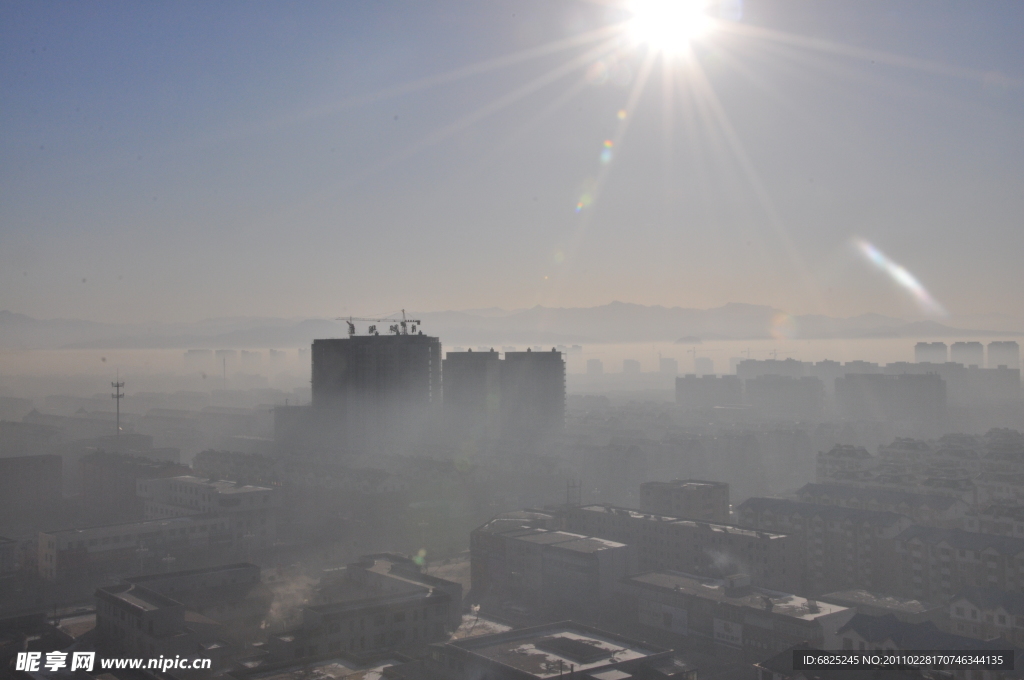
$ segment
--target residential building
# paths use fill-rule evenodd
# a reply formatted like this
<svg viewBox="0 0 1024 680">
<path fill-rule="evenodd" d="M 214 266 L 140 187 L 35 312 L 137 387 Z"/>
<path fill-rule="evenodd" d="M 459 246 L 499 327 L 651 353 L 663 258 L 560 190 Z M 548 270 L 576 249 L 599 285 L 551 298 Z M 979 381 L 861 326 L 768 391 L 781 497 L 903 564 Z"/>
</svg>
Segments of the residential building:
<svg viewBox="0 0 1024 680">
<path fill-rule="evenodd" d="M 824 385 L 820 379 L 812 376 L 796 377 L 781 375 L 761 375 L 745 381 L 745 397 L 747 402 L 767 418 L 776 418 L 802 420 L 817 420 L 824 416 L 825 392 Z"/>
<path fill-rule="evenodd" d="M 687 374 L 676 378 L 675 387 L 676 403 L 681 407 L 687 409 L 726 407 L 739 407 L 743 404 L 742 382 L 738 377 L 730 375 L 723 376 Z"/>
<path fill-rule="evenodd" d="M 937 423 L 946 415 L 946 381 L 938 375 L 931 373 L 919 375 L 904 373 L 894 375 L 874 374 L 848 374 L 835 380 L 836 405 L 840 415 L 849 420 L 872 421 L 910 421 L 932 424 Z"/>
<path fill-rule="evenodd" d="M 946 344 L 942 342 L 918 342 L 914 348 L 915 363 L 926 363 L 941 364 L 948 361 L 948 348 Z"/>
<path fill-rule="evenodd" d="M 279 661 L 320 657 L 343 652 L 357 656 L 383 653 L 445 640 L 461 621 L 461 588 L 459 584 L 423 574 L 409 559 L 395 555 L 382 554 L 366 556 L 342 569 L 325 573 L 316 603 L 302 607 L 302 623 L 297 628 L 269 637 L 268 648 L 272 658 Z"/>
<path fill-rule="evenodd" d="M 909 517 L 915 524 L 949 527 L 961 527 L 969 509 L 969 505 L 961 499 L 945 494 L 931 494 L 893 489 L 851 485 L 809 483 L 796 491 L 796 496 L 801 502 L 866 510 L 891 512 Z"/>
<path fill-rule="evenodd" d="M 836 482 L 868 480 L 879 463 L 864 447 L 838 444 L 827 452 L 818 452 L 816 466 L 816 479 L 820 482 L 836 481 Z"/>
<path fill-rule="evenodd" d="M 35 455 L 0 458 L 0 515 L 10 516 L 36 513 L 59 504 L 62 498 L 62 458 L 57 455 Z"/>
<path fill-rule="evenodd" d="M 137 484 L 137 496 L 144 501 L 145 518 L 150 519 L 204 515 L 215 515 L 226 518 L 235 538 L 239 540 L 246 538 L 253 545 L 271 545 L 275 542 L 277 530 L 278 490 L 268 487 L 255 486 L 224 480 L 214 480 L 185 475 L 174 477 L 140 480 Z"/>
<path fill-rule="evenodd" d="M 96 592 L 96 645 L 103 655 L 157 658 L 211 659 L 211 672 L 223 667 L 230 652 L 230 645 L 221 638 L 223 630 L 217 622 L 186 609 L 182 603 L 139 585 L 124 583 L 100 588 Z"/>
<path fill-rule="evenodd" d="M 674 480 L 670 482 L 647 482 L 640 485 L 640 510 L 663 515 L 726 524 L 730 523 L 729 485 L 725 483 L 699 480 Z"/>
<path fill-rule="evenodd" d="M 802 545 L 797 538 L 784 534 L 649 513 L 606 505 L 588 505 L 566 509 L 564 530 L 607 539 L 636 547 L 637 571 L 673 570 L 718 577 L 740 572 L 749 574 L 755 585 L 785 592 L 797 592 L 804 580 Z"/>
<path fill-rule="evenodd" d="M 462 438 L 475 439 L 495 439 L 500 436 L 501 424 L 501 375 L 502 363 L 497 352 L 493 350 L 485 352 L 447 352 L 442 364 L 443 394 L 443 408 L 446 431 L 453 432 Z"/>
<path fill-rule="evenodd" d="M 999 639 L 1016 648 L 1024 648 L 1024 595 L 1018 592 L 1010 593 L 992 587 L 968 588 L 954 596 L 948 606 L 948 620 L 946 628 L 949 632 L 982 640 Z"/>
<path fill-rule="evenodd" d="M 497 439 L 514 440 L 533 439 L 561 431 L 565 420 L 565 366 L 562 353 L 554 349 L 550 352 L 506 352 L 503 360 L 493 349 L 486 352 L 448 352 L 444 362 L 444 415 L 447 430 L 461 439 Z"/>
<path fill-rule="evenodd" d="M 819 600 L 855 609 L 858 613 L 873 616 L 894 616 L 901 621 L 909 623 L 918 623 L 930 621 L 942 626 L 947 618 L 948 608 L 945 604 L 895 596 L 888 594 L 876 593 L 861 589 L 843 591 L 823 594 Z"/>
<path fill-rule="evenodd" d="M 950 348 L 950 358 L 951 362 L 961 364 L 965 366 L 984 367 L 984 347 L 981 342 L 973 341 L 963 341 L 953 343 Z"/>
<path fill-rule="evenodd" d="M 395 680 L 475 680 L 483 678 L 494 680 L 537 680 L 561 676 L 602 680 L 660 680 L 665 679 L 696 680 L 696 669 L 673 658 L 673 651 L 570 621 L 565 621 L 469 638 L 431 646 L 425 659 L 385 668 L 386 677 Z"/>
<path fill-rule="evenodd" d="M 970 532 L 959 529 L 945 529 L 913 525 L 896 537 L 896 559 L 893 564 L 901 582 L 895 592 L 904 596 L 937 600 L 949 598 L 971 587 L 993 587 L 1010 592 L 1021 592 L 1024 588 L 1024 538 Z"/>
<path fill-rule="evenodd" d="M 163 557 L 185 556 L 209 548 L 230 548 L 236 543 L 228 519 L 218 516 L 193 516 L 40 532 L 38 542 L 38 571 L 43 578 L 51 580 L 83 575 L 92 570 L 128 569 L 134 567 L 141 571 L 146 564 L 152 564 Z"/>
<path fill-rule="evenodd" d="M 534 440 L 540 437 L 561 432 L 565 424 L 565 364 L 562 352 L 553 350 L 542 352 L 505 352 L 502 364 L 501 389 L 501 433 L 503 438 L 514 440 Z"/>
<path fill-rule="evenodd" d="M 544 610 L 555 607 L 559 611 L 581 611 L 592 615 L 610 603 L 619 581 L 635 568 L 635 550 L 623 543 L 562 531 L 546 529 L 499 517 L 474 530 L 470 538 L 470 550 L 474 600 L 496 604 L 512 602 L 525 607 Z"/>
<path fill-rule="evenodd" d="M 1015 341 L 994 341 L 989 343 L 987 348 L 988 352 L 988 368 L 997 368 L 1003 366 L 1012 369 L 1021 369 L 1019 344 Z"/>
<path fill-rule="evenodd" d="M 985 641 L 943 631 L 934 622 L 909 623 L 901 621 L 894 616 L 872 616 L 857 614 L 838 630 L 834 640 L 825 647 L 831 650 L 864 651 L 959 650 L 982 651 L 1006 649 L 1006 642 L 994 641 Z M 984 677 L 977 671 L 970 671 L 970 678 L 978 677 L 988 680 L 998 677 L 998 671 L 984 671 Z"/>
<path fill-rule="evenodd" d="M 241 643 L 265 640 L 265 632 L 262 628 L 270 609 L 274 594 L 262 583 L 260 566 L 249 563 L 232 563 L 222 565 L 164 573 L 149 574 L 124 578 L 124 582 L 135 585 L 182 603 L 186 610 L 207 617 L 223 626 L 222 636 L 229 641 Z"/>
<path fill-rule="evenodd" d="M 893 539 L 912 524 L 910 519 L 896 513 L 808 503 L 774 498 L 750 498 L 737 508 L 738 521 L 742 525 L 765 531 L 785 533 L 797 539 L 804 546 L 805 564 L 805 581 L 800 592 L 816 595 L 836 590 L 862 587 L 883 592 L 891 592 L 895 585 L 889 566 L 895 557 Z"/>
<path fill-rule="evenodd" d="M 644 628 L 678 637 L 680 643 L 690 640 L 711 645 L 726 653 L 740 653 L 751 661 L 764 659 L 797 643 L 806 642 L 819 647 L 855 615 L 855 610 L 843 606 L 816 601 L 790 594 L 751 586 L 748 575 L 740 574 L 718 579 L 671 571 L 660 571 L 634 575 L 623 580 L 622 587 L 630 618 Z"/>
<path fill-rule="evenodd" d="M 353 451 L 375 450 L 388 444 L 406 444 L 431 423 L 441 407 L 441 344 L 438 338 L 419 334 L 360 335 L 342 339 L 317 339 L 312 343 L 312 405 L 314 410 L 331 414 L 331 419 L 342 422 L 347 448 Z"/>
<path fill-rule="evenodd" d="M 589 375 L 603 375 L 603 361 L 597 358 L 587 359 L 586 368 L 586 373 Z"/>
<path fill-rule="evenodd" d="M 641 373 L 641 365 L 638 360 L 626 359 L 623 362 L 623 374 L 636 375 Z"/>
<path fill-rule="evenodd" d="M 153 517 L 145 512 L 145 502 L 136 492 L 141 481 L 188 474 L 190 470 L 188 466 L 168 461 L 158 461 L 135 455 L 95 450 L 82 457 L 78 464 L 81 474 L 81 497 L 99 520 L 108 522 L 137 520 Z"/>
</svg>

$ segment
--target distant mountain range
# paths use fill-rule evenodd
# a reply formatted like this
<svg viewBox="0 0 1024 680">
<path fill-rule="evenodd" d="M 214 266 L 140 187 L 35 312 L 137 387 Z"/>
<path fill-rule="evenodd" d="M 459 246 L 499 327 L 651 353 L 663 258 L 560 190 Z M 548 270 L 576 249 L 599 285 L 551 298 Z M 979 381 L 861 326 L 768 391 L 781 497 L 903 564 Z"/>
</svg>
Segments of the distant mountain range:
<svg viewBox="0 0 1024 680">
<path fill-rule="evenodd" d="M 424 332 L 441 337 L 445 344 L 469 344 L 473 345 L 653 342 L 697 342 L 705 340 L 749 340 L 782 337 L 796 339 L 921 338 L 919 339 L 1024 336 L 1007 318 L 999 319 L 1000 331 L 953 327 L 933 321 L 910 321 L 871 313 L 843 318 L 815 315 L 791 316 L 767 306 L 734 303 L 711 309 L 693 309 L 614 302 L 590 308 L 552 308 L 539 306 L 520 310 L 487 309 L 409 314 L 411 318 L 422 319 Z M 71 319 L 40 320 L 21 314 L 0 310 L 0 347 L 30 349 L 81 348 L 253 348 L 306 346 L 315 338 L 345 337 L 346 324 L 330 319 L 289 320 L 277 318 L 235 317 L 210 319 L 192 323 L 110 324 Z"/>
</svg>

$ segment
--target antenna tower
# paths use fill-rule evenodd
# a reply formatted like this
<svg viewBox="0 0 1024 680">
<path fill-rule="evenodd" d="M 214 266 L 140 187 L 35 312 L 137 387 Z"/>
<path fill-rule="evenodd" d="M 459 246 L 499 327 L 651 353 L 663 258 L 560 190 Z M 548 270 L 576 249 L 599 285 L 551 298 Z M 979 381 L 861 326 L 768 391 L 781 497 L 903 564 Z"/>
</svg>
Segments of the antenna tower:
<svg viewBox="0 0 1024 680">
<path fill-rule="evenodd" d="M 115 399 L 116 407 L 116 446 L 119 453 L 120 451 L 120 430 L 120 401 L 124 398 L 124 394 L 122 390 L 125 384 L 124 382 L 119 380 L 119 370 L 116 374 L 116 381 L 111 383 L 111 385 L 116 391 L 110 396 Z"/>
</svg>

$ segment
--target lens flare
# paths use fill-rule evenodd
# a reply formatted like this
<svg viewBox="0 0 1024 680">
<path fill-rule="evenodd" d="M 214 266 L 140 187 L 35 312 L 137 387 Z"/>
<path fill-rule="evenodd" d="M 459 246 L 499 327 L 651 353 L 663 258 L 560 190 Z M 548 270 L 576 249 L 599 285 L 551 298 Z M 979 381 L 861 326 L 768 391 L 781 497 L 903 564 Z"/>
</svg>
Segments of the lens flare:
<svg viewBox="0 0 1024 680">
<path fill-rule="evenodd" d="M 946 316 L 947 312 L 944 308 L 909 271 L 891 259 L 871 243 L 862 238 L 858 238 L 853 240 L 855 247 L 867 260 L 889 276 L 894 281 L 911 295 L 924 313 L 939 316 Z"/>
<path fill-rule="evenodd" d="M 773 338 L 777 340 L 794 340 L 797 336 L 797 330 L 796 321 L 790 314 L 780 311 L 773 315 L 771 323 L 770 333 Z"/>
</svg>

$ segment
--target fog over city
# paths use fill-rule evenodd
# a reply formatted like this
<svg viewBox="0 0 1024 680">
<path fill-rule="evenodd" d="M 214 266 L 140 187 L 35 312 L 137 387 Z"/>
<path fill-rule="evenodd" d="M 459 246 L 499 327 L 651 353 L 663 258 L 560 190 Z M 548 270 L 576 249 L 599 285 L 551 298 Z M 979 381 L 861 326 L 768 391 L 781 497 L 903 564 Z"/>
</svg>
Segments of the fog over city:
<svg viewBox="0 0 1024 680">
<path fill-rule="evenodd" d="M 102 680 L 509 680 L 526 678 L 740 680 L 1005 680 L 1024 677 L 1024 413 L 1020 344 L 1024 339 L 1024 191 L 1024 6 L 1016 3 L 736 0 L 444 0 L 382 3 L 0 3 L 0 678 Z"/>
</svg>

